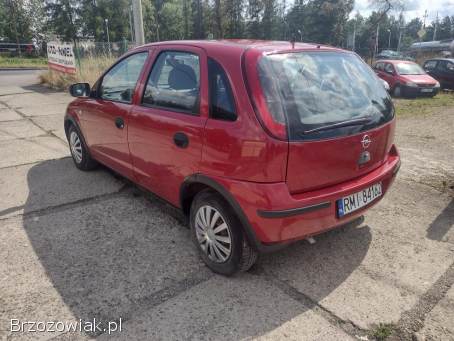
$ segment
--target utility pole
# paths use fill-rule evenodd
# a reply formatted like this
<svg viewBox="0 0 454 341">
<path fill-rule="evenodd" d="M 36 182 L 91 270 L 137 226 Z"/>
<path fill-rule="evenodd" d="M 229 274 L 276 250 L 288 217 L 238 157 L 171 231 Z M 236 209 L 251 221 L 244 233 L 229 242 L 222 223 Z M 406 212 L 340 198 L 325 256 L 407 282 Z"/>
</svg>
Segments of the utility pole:
<svg viewBox="0 0 454 341">
<path fill-rule="evenodd" d="M 131 4 L 128 11 L 129 18 L 130 34 L 131 42 L 135 41 L 134 40 L 134 33 L 133 24 L 132 13 L 133 9 Z"/>
<path fill-rule="evenodd" d="M 352 39 L 353 47 L 352 51 L 355 51 L 356 39 L 356 32 L 357 20 L 356 17 L 354 22 L 353 37 Z"/>
<path fill-rule="evenodd" d="M 107 36 L 108 48 L 109 53 L 109 57 L 111 57 L 111 51 L 110 40 L 109 29 L 108 22 L 109 22 L 107 18 L 105 18 L 106 32 Z"/>
<path fill-rule="evenodd" d="M 397 51 L 400 51 L 401 42 L 402 38 L 403 32 L 404 27 L 399 27 L 399 35 L 398 42 Z"/>
<path fill-rule="evenodd" d="M 392 48 L 391 47 L 391 29 L 389 29 L 387 30 L 389 34 L 388 39 L 388 49 Z"/>
<path fill-rule="evenodd" d="M 374 53 L 374 57 L 375 59 L 375 55 L 378 54 L 379 46 L 379 24 L 377 24 L 376 38 L 375 45 Z"/>
<path fill-rule="evenodd" d="M 134 23 L 135 43 L 138 45 L 143 45 L 145 41 L 144 38 L 143 21 L 141 0 L 132 0 L 133 10 Z"/>
<path fill-rule="evenodd" d="M 427 27 L 425 25 L 427 16 L 428 18 L 427 10 L 426 8 L 425 13 L 423 17 L 423 28 Z"/>
<path fill-rule="evenodd" d="M 435 24 L 434 24 L 435 26 L 434 27 L 433 40 L 436 40 L 437 29 L 438 25 L 438 12 L 437 12 Z"/>
</svg>

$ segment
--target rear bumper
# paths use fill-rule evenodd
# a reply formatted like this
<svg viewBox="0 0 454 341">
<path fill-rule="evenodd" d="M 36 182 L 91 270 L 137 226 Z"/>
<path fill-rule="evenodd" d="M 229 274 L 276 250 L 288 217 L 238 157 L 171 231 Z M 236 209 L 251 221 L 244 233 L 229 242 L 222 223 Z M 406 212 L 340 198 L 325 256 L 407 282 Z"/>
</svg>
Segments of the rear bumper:
<svg viewBox="0 0 454 341">
<path fill-rule="evenodd" d="M 267 247 L 271 249 L 278 248 L 278 244 L 284 244 L 309 237 L 348 223 L 358 218 L 369 208 L 377 203 L 389 189 L 400 167 L 400 159 L 395 148 L 396 153 L 389 155 L 385 163 L 378 168 L 367 174 L 353 180 L 318 190 L 295 195 L 290 194 L 286 182 L 266 184 L 230 180 L 223 178 L 216 179 L 229 193 L 237 201 L 243 212 L 253 233 L 248 233 L 249 236 L 254 235 L 254 243 L 260 251 L 266 251 Z M 336 201 L 344 196 L 358 192 L 378 182 L 381 182 L 383 195 L 372 203 L 350 214 L 339 218 L 336 212 Z"/>
</svg>

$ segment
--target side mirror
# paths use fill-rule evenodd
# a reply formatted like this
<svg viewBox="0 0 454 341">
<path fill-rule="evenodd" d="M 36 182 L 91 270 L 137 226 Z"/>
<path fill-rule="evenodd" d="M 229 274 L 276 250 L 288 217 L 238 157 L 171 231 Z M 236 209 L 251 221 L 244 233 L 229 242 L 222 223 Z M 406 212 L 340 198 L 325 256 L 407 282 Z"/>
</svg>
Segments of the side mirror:
<svg viewBox="0 0 454 341">
<path fill-rule="evenodd" d="M 72 84 L 69 89 L 69 93 L 74 97 L 88 97 L 90 93 L 90 87 L 88 83 L 75 83 L 77 84 Z"/>
</svg>

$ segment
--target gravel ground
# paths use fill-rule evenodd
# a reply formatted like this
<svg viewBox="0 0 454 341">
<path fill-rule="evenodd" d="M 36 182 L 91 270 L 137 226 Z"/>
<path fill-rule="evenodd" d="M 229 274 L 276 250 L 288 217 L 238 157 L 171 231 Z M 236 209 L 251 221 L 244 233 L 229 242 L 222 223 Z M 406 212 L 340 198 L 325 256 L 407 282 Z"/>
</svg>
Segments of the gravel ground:
<svg viewBox="0 0 454 341">
<path fill-rule="evenodd" d="M 263 255 L 251 272 L 230 278 L 214 275 L 200 261 L 190 241 L 189 233 L 169 208 L 151 195 L 142 192 L 104 168 L 86 173 L 76 170 L 70 159 L 62 125 L 63 109 L 70 99 L 66 94 L 50 91 L 34 84 L 0 86 L 0 230 L 0 340 L 83 340 L 92 339 L 143 340 L 227 340 L 250 339 L 277 340 L 370 340 L 375 339 L 406 340 L 454 340 L 454 107 L 437 108 L 424 115 L 406 115 L 399 117 L 396 138 L 402 157 L 402 167 L 394 186 L 383 200 L 366 214 L 364 221 L 318 236 L 315 244 L 299 242 L 278 253 Z M 109 321 L 121 322 L 122 330 L 109 334 L 108 330 L 17 332 L 11 331 L 11 318 L 22 321 L 91 321 L 94 317 L 105 327 Z"/>
</svg>

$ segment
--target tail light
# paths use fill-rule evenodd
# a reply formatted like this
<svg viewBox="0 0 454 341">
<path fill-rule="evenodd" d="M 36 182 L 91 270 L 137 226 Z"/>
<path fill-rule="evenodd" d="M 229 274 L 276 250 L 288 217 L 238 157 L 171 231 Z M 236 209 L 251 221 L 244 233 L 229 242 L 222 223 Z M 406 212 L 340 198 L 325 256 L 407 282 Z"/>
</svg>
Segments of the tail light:
<svg viewBox="0 0 454 341">
<path fill-rule="evenodd" d="M 257 118 L 267 133 L 280 140 L 288 140 L 286 117 L 278 90 L 275 86 L 275 80 L 269 78 L 259 69 L 264 65 L 259 65 L 258 62 L 259 56 L 253 61 L 249 62 L 247 66 L 243 61 L 244 74 L 246 75 L 249 95 L 254 107 Z"/>
</svg>

